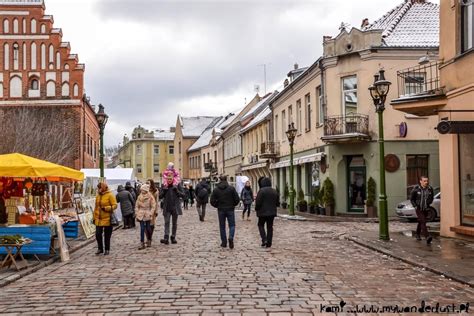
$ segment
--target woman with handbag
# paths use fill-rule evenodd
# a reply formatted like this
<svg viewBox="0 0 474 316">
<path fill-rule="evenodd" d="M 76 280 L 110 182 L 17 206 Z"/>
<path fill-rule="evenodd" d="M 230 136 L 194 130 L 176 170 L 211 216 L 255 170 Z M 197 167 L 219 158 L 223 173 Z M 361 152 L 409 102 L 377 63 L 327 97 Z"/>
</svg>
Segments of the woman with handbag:
<svg viewBox="0 0 474 316">
<path fill-rule="evenodd" d="M 140 238 L 141 244 L 138 249 L 141 250 L 146 248 L 146 246 L 151 247 L 151 221 L 156 211 L 156 203 L 155 199 L 151 193 L 149 192 L 150 188 L 148 185 L 145 184 L 140 187 L 141 192 L 137 199 L 135 212 L 136 214 L 136 219 L 140 224 Z M 145 247 L 145 234 L 147 238 L 147 243 Z"/>
<path fill-rule="evenodd" d="M 96 255 L 104 253 L 104 255 L 109 255 L 110 247 L 110 243 L 113 227 L 112 227 L 114 220 L 111 218 L 115 216 L 113 213 L 117 206 L 116 198 L 105 182 L 103 182 L 98 184 L 98 193 L 96 197 L 95 207 L 94 214 L 94 223 L 96 227 L 96 237 L 98 248 Z M 104 250 L 104 243 L 105 245 L 105 253 Z"/>
</svg>

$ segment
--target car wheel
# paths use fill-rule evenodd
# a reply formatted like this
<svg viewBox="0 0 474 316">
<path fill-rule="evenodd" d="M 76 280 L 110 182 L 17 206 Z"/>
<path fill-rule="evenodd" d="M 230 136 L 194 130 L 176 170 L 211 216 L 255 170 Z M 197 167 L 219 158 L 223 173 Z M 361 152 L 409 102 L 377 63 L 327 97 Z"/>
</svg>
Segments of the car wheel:
<svg viewBox="0 0 474 316">
<path fill-rule="evenodd" d="M 426 212 L 426 219 L 428 222 L 432 222 L 436 220 L 437 214 L 436 210 L 434 208 L 430 207 L 429 207 Z"/>
</svg>

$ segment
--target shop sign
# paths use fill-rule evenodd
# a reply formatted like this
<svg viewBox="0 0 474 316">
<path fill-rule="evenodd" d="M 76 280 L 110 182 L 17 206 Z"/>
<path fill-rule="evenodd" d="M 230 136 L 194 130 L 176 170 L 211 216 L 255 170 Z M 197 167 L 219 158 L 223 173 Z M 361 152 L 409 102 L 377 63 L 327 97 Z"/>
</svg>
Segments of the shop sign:
<svg viewBox="0 0 474 316">
<path fill-rule="evenodd" d="M 474 121 L 453 121 L 443 120 L 438 123 L 438 124 L 436 128 L 440 134 L 474 134 Z"/>
</svg>

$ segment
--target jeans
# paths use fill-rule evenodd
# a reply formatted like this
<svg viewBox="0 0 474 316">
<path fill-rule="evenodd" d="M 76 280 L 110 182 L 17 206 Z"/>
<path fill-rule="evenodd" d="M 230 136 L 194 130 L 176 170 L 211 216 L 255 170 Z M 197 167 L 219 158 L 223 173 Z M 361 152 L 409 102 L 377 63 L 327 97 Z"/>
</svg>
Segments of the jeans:
<svg viewBox="0 0 474 316">
<path fill-rule="evenodd" d="M 165 237 L 168 236 L 170 236 L 170 223 L 172 220 L 172 232 L 171 236 L 176 238 L 177 228 L 178 215 L 176 211 L 171 213 L 169 212 L 167 212 L 163 214 L 164 218 L 164 233 Z"/>
<path fill-rule="evenodd" d="M 218 214 L 220 230 L 220 235 L 222 243 L 226 243 L 227 242 L 226 231 L 226 219 L 227 219 L 229 227 L 229 239 L 232 240 L 234 239 L 235 231 L 235 211 L 233 210 L 218 210 Z"/>
<path fill-rule="evenodd" d="M 262 243 L 264 243 L 268 246 L 272 246 L 273 228 L 273 224 L 275 216 L 263 216 L 258 218 L 258 226 L 260 234 L 262 241 Z M 265 232 L 265 225 L 266 223 L 267 232 Z"/>
<path fill-rule="evenodd" d="M 197 204 L 196 205 L 199 216 L 200 216 L 204 219 L 206 212 L 206 207 L 207 203 L 203 203 L 197 202 Z"/>
<path fill-rule="evenodd" d="M 145 235 L 146 233 L 147 240 L 151 240 L 151 222 L 149 221 L 140 221 L 140 241 L 143 243 L 145 240 Z"/>
<path fill-rule="evenodd" d="M 251 204 L 248 204 L 244 203 L 244 206 L 243 213 L 242 217 L 244 217 L 247 210 L 247 217 L 251 216 L 250 215 L 251 208 Z"/>
<path fill-rule="evenodd" d="M 97 226 L 96 229 L 96 239 L 98 247 L 98 250 L 103 252 L 104 250 L 104 242 L 105 244 L 105 250 L 108 251 L 110 250 L 110 242 L 113 229 L 113 227 L 111 226 Z M 104 234 L 104 239 L 103 237 Z"/>
<path fill-rule="evenodd" d="M 421 210 L 417 208 L 416 211 L 417 218 L 418 222 L 416 232 L 417 235 L 420 236 L 420 234 L 425 237 L 428 238 L 429 236 L 428 230 L 426 224 L 426 212 Z"/>
</svg>

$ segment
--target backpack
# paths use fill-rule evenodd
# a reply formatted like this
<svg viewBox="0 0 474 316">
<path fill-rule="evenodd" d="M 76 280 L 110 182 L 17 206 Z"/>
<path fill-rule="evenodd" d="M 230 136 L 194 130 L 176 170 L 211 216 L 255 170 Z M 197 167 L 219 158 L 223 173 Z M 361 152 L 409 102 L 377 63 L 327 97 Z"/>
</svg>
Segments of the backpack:
<svg viewBox="0 0 474 316">
<path fill-rule="evenodd" d="M 208 196 L 208 192 L 206 188 L 204 187 L 202 187 L 199 191 L 197 195 L 199 199 L 203 200 L 204 199 Z"/>
</svg>

